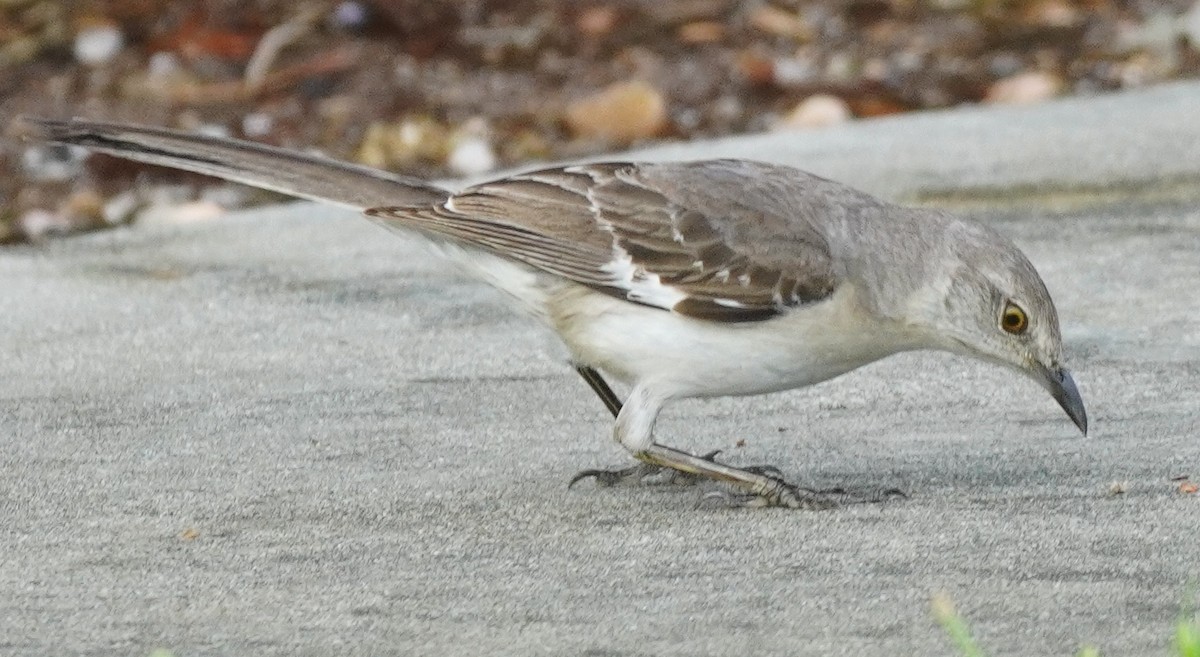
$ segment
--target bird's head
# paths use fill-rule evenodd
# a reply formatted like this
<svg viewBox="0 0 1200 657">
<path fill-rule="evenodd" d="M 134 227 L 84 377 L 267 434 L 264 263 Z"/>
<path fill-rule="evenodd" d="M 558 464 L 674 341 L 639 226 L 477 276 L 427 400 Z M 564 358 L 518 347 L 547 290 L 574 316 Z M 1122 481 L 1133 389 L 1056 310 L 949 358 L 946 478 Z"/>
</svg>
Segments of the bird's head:
<svg viewBox="0 0 1200 657">
<path fill-rule="evenodd" d="M 1029 376 L 1049 392 L 1079 429 L 1087 435 L 1087 420 L 1085 407 L 1071 374 L 1063 365 L 1063 347 L 1056 308 L 1040 276 L 1026 257 L 1010 240 L 983 226 L 964 222 L 951 222 L 944 234 L 943 267 L 932 275 L 932 285 L 917 294 L 919 311 L 925 321 L 932 323 L 946 349 L 1009 367 Z"/>
</svg>

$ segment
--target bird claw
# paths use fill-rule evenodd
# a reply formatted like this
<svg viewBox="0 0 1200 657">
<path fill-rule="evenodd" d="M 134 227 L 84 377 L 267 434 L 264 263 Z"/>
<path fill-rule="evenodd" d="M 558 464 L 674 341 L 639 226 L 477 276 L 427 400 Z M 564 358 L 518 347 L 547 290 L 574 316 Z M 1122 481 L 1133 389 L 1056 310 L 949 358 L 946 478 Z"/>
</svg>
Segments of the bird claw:
<svg viewBox="0 0 1200 657">
<path fill-rule="evenodd" d="M 810 491 L 815 494 L 839 499 L 842 505 L 883 503 L 895 499 L 908 499 L 908 495 L 902 489 L 891 487 L 876 487 L 849 489 L 842 487 L 829 488 Z"/>
<path fill-rule="evenodd" d="M 694 485 L 707 479 L 723 482 L 724 487 L 702 495 L 695 506 L 700 507 L 716 502 L 724 508 L 758 508 L 773 507 L 812 510 L 824 510 L 852 504 L 882 503 L 897 497 L 907 497 L 902 491 L 894 488 L 876 488 L 856 490 L 843 488 L 809 489 L 788 483 L 778 468 L 766 465 L 737 468 L 718 463 L 715 459 L 720 449 L 698 457 L 663 446 L 655 445 L 640 457 L 644 462 L 628 468 L 611 470 L 591 469 L 579 472 L 568 482 L 568 489 L 583 479 L 594 478 L 598 486 L 671 485 Z"/>
<path fill-rule="evenodd" d="M 648 478 L 660 473 L 664 468 L 647 464 L 638 464 L 627 468 L 607 470 L 603 469 L 589 469 L 580 471 L 571 478 L 568 484 L 568 488 L 572 488 L 577 482 L 589 478 L 593 478 L 599 487 L 610 487 L 622 485 L 640 485 Z"/>
<path fill-rule="evenodd" d="M 589 469 L 581 471 L 572 477 L 568 484 L 568 488 L 573 487 L 577 482 L 592 477 L 600 487 L 651 485 L 674 485 L 689 486 L 698 483 L 702 478 L 695 475 L 670 468 L 648 463 L 639 463 L 633 466 L 617 469 Z M 715 462 L 715 458 L 723 451 L 718 449 L 699 457 L 707 461 Z M 779 471 L 771 466 L 761 466 L 764 470 Z"/>
<path fill-rule="evenodd" d="M 784 508 L 804 510 L 826 510 L 854 504 L 874 504 L 886 502 L 896 498 L 907 499 L 907 494 L 897 488 L 874 488 L 855 491 L 839 487 L 824 489 L 809 489 L 790 484 L 779 477 L 770 476 L 775 485 L 760 493 L 750 493 L 733 490 L 714 490 L 703 495 L 696 503 L 696 508 L 711 506 L 733 509 L 746 508 Z"/>
</svg>

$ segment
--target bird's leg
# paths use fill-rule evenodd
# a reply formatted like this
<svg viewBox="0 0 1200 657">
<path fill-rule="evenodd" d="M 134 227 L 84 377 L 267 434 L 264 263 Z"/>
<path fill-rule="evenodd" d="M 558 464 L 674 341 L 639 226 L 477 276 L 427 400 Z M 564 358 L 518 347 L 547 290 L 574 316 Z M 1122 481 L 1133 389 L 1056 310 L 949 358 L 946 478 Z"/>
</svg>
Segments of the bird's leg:
<svg viewBox="0 0 1200 657">
<path fill-rule="evenodd" d="M 598 371 L 587 365 L 576 365 L 575 369 L 591 388 L 596 393 L 615 419 L 619 414 L 622 408 L 622 403 L 616 394 Z"/>
<path fill-rule="evenodd" d="M 678 485 L 690 486 L 699 482 L 699 478 L 688 472 L 643 460 L 635 465 L 625 468 L 603 469 L 585 469 L 575 474 L 568 483 L 568 489 L 579 481 L 589 478 L 594 479 L 599 486 Z M 714 450 L 700 457 L 693 457 L 713 462 L 720 450 Z"/>
<path fill-rule="evenodd" d="M 602 469 L 591 469 L 580 471 L 569 481 L 568 488 L 583 479 L 594 478 L 599 485 L 606 486 L 654 484 L 694 484 L 698 479 L 679 470 L 642 462 L 630 467 L 610 470 Z M 619 416 L 623 406 L 622 402 L 599 372 L 590 366 L 576 364 L 575 369 L 597 395 L 615 419 Z M 713 460 L 720 450 L 715 450 L 701 458 Z"/>
<path fill-rule="evenodd" d="M 577 370 L 617 420 L 616 437 L 641 463 L 633 467 L 616 470 L 585 470 L 574 476 L 568 486 L 591 476 L 601 485 L 656 483 L 694 484 L 705 478 L 732 485 L 738 492 L 731 493 L 717 492 L 704 496 L 704 500 L 715 499 L 730 507 L 779 507 L 816 510 L 830 508 L 849 503 L 879 502 L 904 494 L 894 489 L 868 492 L 864 494 L 849 492 L 842 489 L 816 490 L 799 487 L 786 482 L 778 469 L 771 466 L 738 468 L 715 462 L 719 450 L 698 457 L 651 441 L 653 424 L 665 400 L 658 398 L 642 387 L 634 387 L 628 406 L 622 403 L 601 375 L 589 366 L 576 366 Z"/>
</svg>

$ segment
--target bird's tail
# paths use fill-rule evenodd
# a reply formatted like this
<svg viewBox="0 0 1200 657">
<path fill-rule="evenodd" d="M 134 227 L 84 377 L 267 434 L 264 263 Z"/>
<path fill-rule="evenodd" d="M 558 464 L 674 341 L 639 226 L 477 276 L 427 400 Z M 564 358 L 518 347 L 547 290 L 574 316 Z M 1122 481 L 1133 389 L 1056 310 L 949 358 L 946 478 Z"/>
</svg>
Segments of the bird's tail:
<svg viewBox="0 0 1200 657">
<path fill-rule="evenodd" d="M 444 201 L 450 193 L 426 182 L 367 167 L 251 142 L 136 125 L 78 120 L 59 120 L 25 117 L 23 121 L 34 128 L 34 136 L 50 141 L 84 147 L 118 157 L 204 174 L 305 199 L 335 204 L 360 210 L 384 206 L 427 205 Z"/>
</svg>

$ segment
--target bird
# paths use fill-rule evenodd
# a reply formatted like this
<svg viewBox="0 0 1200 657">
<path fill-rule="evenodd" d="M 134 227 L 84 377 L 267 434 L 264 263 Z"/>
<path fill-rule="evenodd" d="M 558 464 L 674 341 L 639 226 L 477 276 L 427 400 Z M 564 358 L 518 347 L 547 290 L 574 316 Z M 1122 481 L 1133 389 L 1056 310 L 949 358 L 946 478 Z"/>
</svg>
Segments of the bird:
<svg viewBox="0 0 1200 657">
<path fill-rule="evenodd" d="M 945 350 L 1006 368 L 1043 386 L 1082 433 L 1087 434 L 1087 412 L 1073 377 L 1066 367 L 1057 309 L 1035 266 L 1010 239 L 984 224 L 938 209 L 902 206 L 791 166 L 733 159 L 664 162 L 602 161 L 544 167 L 452 190 L 420 179 L 263 144 L 134 124 L 24 117 L 35 137 L 128 159 L 204 174 L 301 198 L 354 209 L 379 225 L 420 242 L 502 293 L 516 307 L 553 331 L 567 348 L 571 364 L 614 417 L 613 438 L 637 460 L 632 468 L 582 471 L 571 483 L 588 476 L 608 484 L 655 471 L 725 484 L 731 506 L 822 509 L 840 505 L 838 491 L 807 488 L 787 481 L 771 466 L 737 467 L 667 446 L 655 439 L 654 425 L 663 407 L 675 400 L 764 394 L 815 385 L 891 355 L 916 350 Z M 608 385 L 611 378 L 629 386 L 624 401 Z"/>
</svg>

